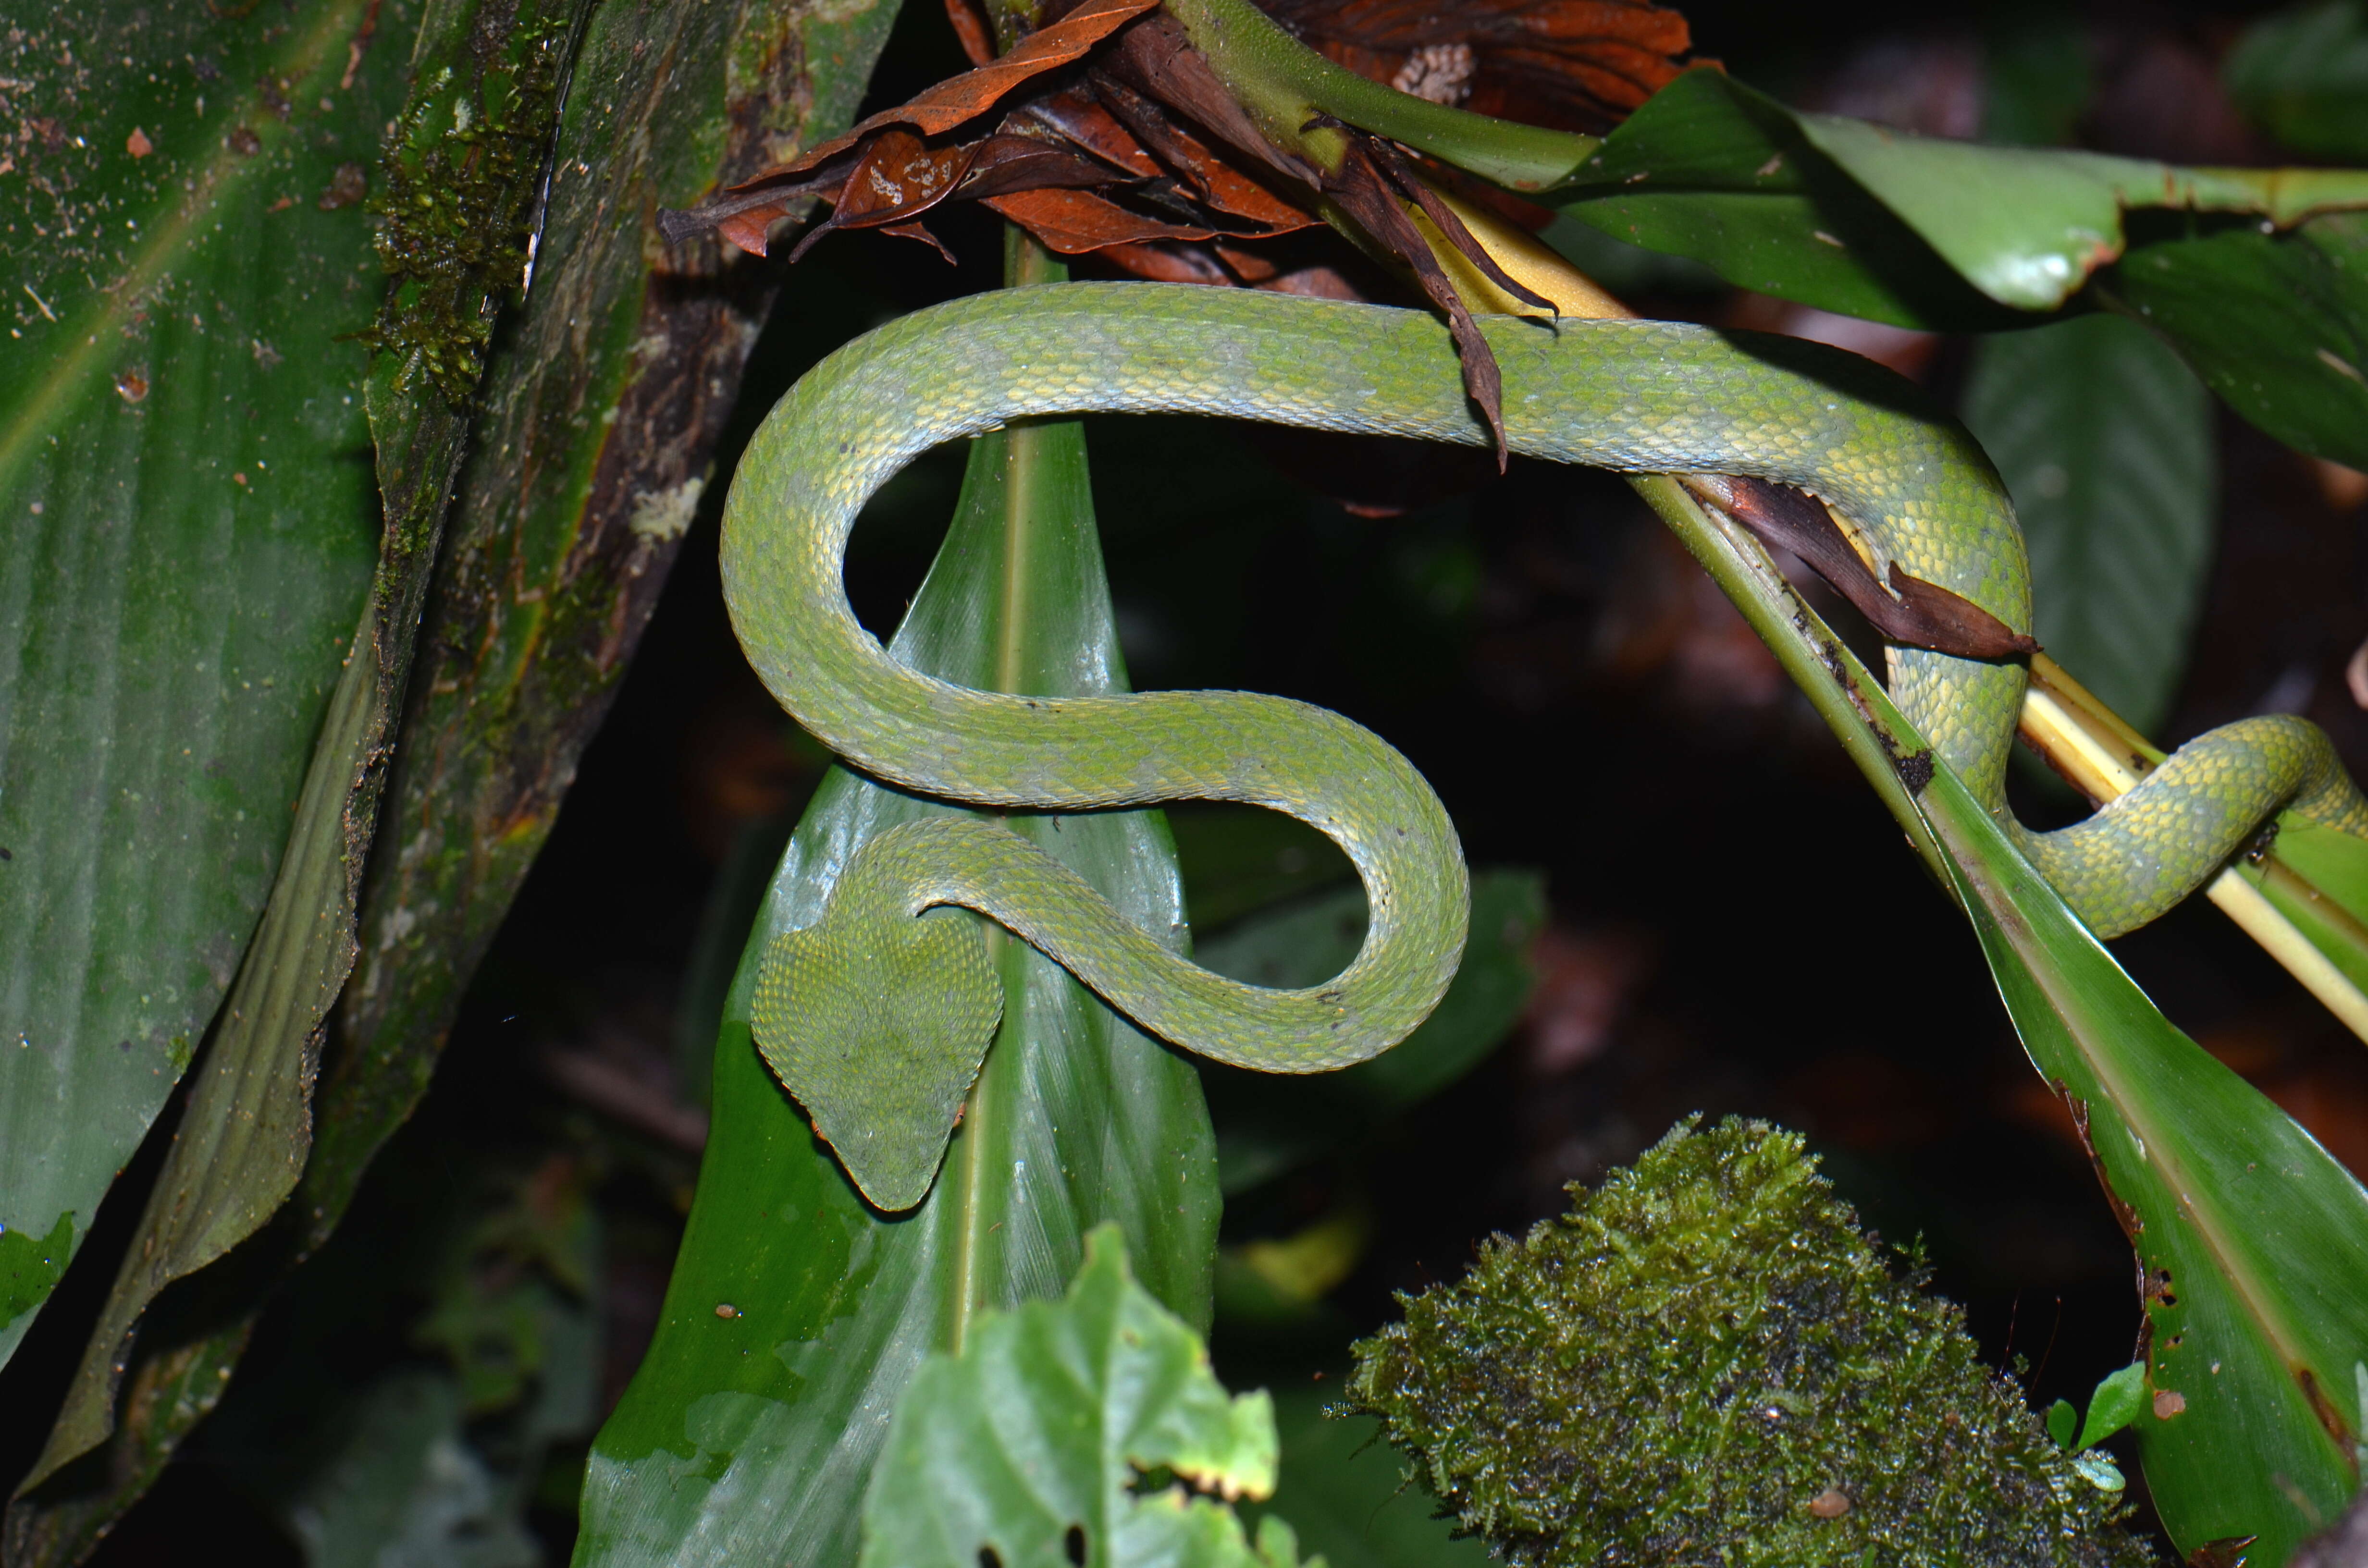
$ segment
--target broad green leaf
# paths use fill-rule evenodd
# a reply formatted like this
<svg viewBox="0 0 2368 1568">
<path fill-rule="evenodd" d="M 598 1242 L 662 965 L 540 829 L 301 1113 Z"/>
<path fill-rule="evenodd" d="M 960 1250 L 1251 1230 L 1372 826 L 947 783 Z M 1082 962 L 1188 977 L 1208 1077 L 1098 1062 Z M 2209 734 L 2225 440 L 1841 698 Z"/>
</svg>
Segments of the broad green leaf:
<svg viewBox="0 0 2368 1568">
<path fill-rule="evenodd" d="M 1263 1504 L 1245 1504 L 1239 1511 L 1249 1521 L 1274 1515 L 1290 1522 L 1303 1549 L 1336 1568 L 1482 1568 L 1493 1559 L 1474 1538 L 1455 1539 L 1453 1520 L 1437 1517 L 1437 1501 L 1409 1476 L 1402 1457 L 1380 1439 L 1379 1423 L 1370 1415 L 1334 1420 L 1323 1413 L 1333 1398 L 1326 1381 L 1276 1390 L 1273 1399 L 1281 1448 L 1280 1479 L 1274 1496 Z"/>
<path fill-rule="evenodd" d="M 1384 1118 L 1429 1097 L 1470 1070 L 1504 1039 L 1526 1005 L 1533 980 L 1527 952 L 1545 915 L 1543 880 L 1537 872 L 1499 869 L 1476 873 L 1472 880 L 1472 925 L 1463 961 L 1438 1009 L 1413 1035 L 1383 1055 L 1336 1073 L 1302 1076 L 1257 1074 L 1204 1062 L 1200 1067 L 1216 1126 L 1224 1190 L 1239 1192 L 1360 1137 Z M 1353 959 L 1364 934 L 1366 917 L 1363 890 L 1353 886 L 1336 893 L 1313 896 L 1246 920 L 1198 948 L 1198 961 L 1222 974 L 1260 986 L 1294 987 L 1314 984 L 1339 972 Z"/>
<path fill-rule="evenodd" d="M 2355 163 L 2368 160 L 2368 13 L 2357 0 L 2328 0 L 2287 9 L 2252 25 L 2230 51 L 2223 66 L 2223 79 L 2232 97 L 2248 115 L 2287 147 L 2312 157 Z"/>
<path fill-rule="evenodd" d="M 2084 1450 L 2135 1423 L 2145 1412 L 2148 1397 L 2146 1364 L 2140 1362 L 2120 1369 L 2100 1381 L 2093 1392 L 2080 1428 L 2078 1448 Z"/>
<path fill-rule="evenodd" d="M 104 1465 L 19 1511 L 11 1528 L 25 1562 L 69 1560 L 148 1485 L 182 1437 L 218 1403 L 268 1290 L 335 1228 L 373 1153 L 418 1100 L 471 971 L 530 864 L 666 575 L 769 292 L 765 283 L 730 273 L 712 250 L 666 254 L 645 232 L 646 214 L 774 162 L 785 139 L 832 134 L 848 119 L 894 8 L 886 4 L 816 13 L 792 0 L 746 0 L 734 6 L 599 6 L 585 28 L 553 169 L 531 291 L 509 318 L 487 374 L 471 462 L 459 479 L 438 598 L 429 605 L 415 691 L 388 778 L 387 820 L 403 823 L 402 852 L 375 857 L 360 915 L 361 955 L 323 1052 L 311 1161 L 284 1219 L 241 1250 L 237 1278 L 161 1297 L 125 1378 L 153 1396 L 129 1402 Z M 416 381 L 383 410 L 380 471 L 390 517 L 416 528 L 440 516 L 467 424 L 422 415 L 432 382 Z M 382 61 L 398 86 L 417 12 L 387 8 L 361 72 Z M 377 262 L 359 256 L 355 312 L 339 331 L 362 327 L 381 288 Z M 366 480 L 365 448 L 358 429 L 348 460 Z M 359 145 L 367 159 L 393 99 Z M 487 7 L 492 24 L 516 22 L 512 7 Z M 306 363 L 335 360 L 325 335 Z M 446 7 L 452 26 L 465 27 L 474 11 Z"/>
<path fill-rule="evenodd" d="M 2108 303 L 2165 335 L 2228 406 L 2266 432 L 2310 454 L 2368 468 L 2368 215 L 2347 213 L 2316 218 L 2290 233 L 2264 234 L 2249 225 L 2146 245 L 2099 279 L 2096 291 Z"/>
<path fill-rule="evenodd" d="M 1 49 L 10 123 L 42 128 L 11 143 L 13 218 L 0 239 L 12 373 L 0 379 L 0 1245 L 17 1281 L 0 1329 L 0 1359 L 15 1347 L 40 1299 L 15 1255 L 67 1221 L 75 1242 L 181 1073 L 231 983 L 279 869 L 290 816 L 362 605 L 378 545 L 361 397 L 366 350 L 337 338 L 368 326 L 380 290 L 368 216 L 347 195 L 403 96 L 401 42 L 348 54 L 369 8 L 364 0 L 327 0 L 288 12 L 100 4 L 24 14 Z M 411 0 L 388 0 L 379 24 L 400 39 L 418 16 Z"/>
<path fill-rule="evenodd" d="M 1190 1324 L 1205 1325 L 1216 1210 L 1213 1145 L 1191 1064 L 1129 1027 L 1034 949 L 991 933 L 1006 990 L 1004 1020 L 932 1191 L 916 1211 L 889 1219 L 868 1208 L 758 1059 L 747 1026 L 757 959 L 777 931 L 811 923 L 840 867 L 873 832 L 945 808 L 833 769 L 799 825 L 747 944 L 716 1046 L 711 1140 L 655 1345 L 591 1455 L 576 1562 L 590 1566 L 795 1561 L 803 1568 L 852 1564 L 858 1551 L 859 1506 L 896 1395 L 930 1353 L 955 1347 L 982 1312 L 1059 1293 L 1082 1259 L 1085 1233 L 1104 1219 L 1121 1225 L 1150 1292 Z M 978 687 L 1053 693 L 1124 688 L 1093 523 L 1081 431 L 1063 424 L 1027 426 L 974 441 L 957 519 L 891 648 L 914 667 Z M 1181 932 L 1183 915 L 1172 851 L 1156 812 L 1007 819 L 1084 874 L 1148 930 Z"/>
<path fill-rule="evenodd" d="M 47 1446 L 20 1489 L 28 1492 L 110 1434 L 130 1339 L 151 1301 L 168 1283 L 212 1262 L 256 1230 L 294 1188 L 311 1147 L 310 1096 L 324 1025 L 355 960 L 355 909 L 384 772 L 380 767 L 401 708 L 451 475 L 468 426 L 461 403 L 475 386 L 476 357 L 450 351 L 442 378 L 426 377 L 386 350 L 374 362 L 365 399 L 379 448 L 385 529 L 370 601 L 313 754 L 274 892 L 201 1061 L 199 1078 Z M 508 183 L 486 177 L 446 194 L 457 225 L 507 241 L 449 272 L 447 295 L 434 301 L 441 333 L 489 323 L 527 246 L 540 164 L 555 121 L 575 0 L 553 0 L 551 13 L 488 17 L 449 6 L 431 10 L 412 65 L 418 87 L 398 123 L 407 127 L 381 174 L 400 199 L 408 163 L 432 187 L 506 146 L 517 153 Z M 379 332 L 415 314 L 397 304 L 381 314 Z"/>
<path fill-rule="evenodd" d="M 1700 69 L 1679 76 L 1634 114 L 1548 198 L 1566 213 L 1624 240 L 1702 259 L 1736 284 L 1831 309 L 1912 324 L 1983 326 L 2009 319 L 1969 301 L 1963 286 L 2014 311 L 2048 312 L 2063 306 L 2095 269 L 2123 254 L 2125 210 L 2148 207 L 2258 215 L 2286 227 L 2315 214 L 2368 205 L 2368 172 L 2199 169 L 2074 151 L 1987 146 L 1921 136 L 1842 117 L 1797 113 L 1719 72 Z"/>
<path fill-rule="evenodd" d="M 2363 1424 L 2349 1371 L 2368 1356 L 2368 1192 L 2285 1114 L 2171 1026 L 2005 839 L 1945 767 L 1920 797 L 2033 1065 L 2066 1096 L 2140 1260 L 2146 1306 L 2146 1410 L 2134 1424 L 2149 1488 L 2167 1527 L 2183 1552 L 2235 1537 L 2258 1536 L 2258 1561 L 2274 1562 L 2343 1506 L 2358 1485 L 2353 1451 Z"/>
<path fill-rule="evenodd" d="M 1799 114 L 1717 72 L 1694 70 L 1678 78 L 1638 110 L 1549 199 L 1565 216 L 1631 244 L 1701 260 L 1734 284 L 1850 315 L 1938 330 L 1999 331 L 2083 302 L 2074 297 L 2094 277 L 2100 299 L 2147 322 L 2239 413 L 2279 439 L 2334 460 L 2368 467 L 2368 311 L 2362 306 L 2368 220 L 2339 210 L 2368 206 L 2368 172 L 2193 169 L 2072 151 L 1986 146 L 1915 136 L 1839 117 Z M 2130 210 L 2166 207 L 2182 215 L 2124 222 Z"/>
<path fill-rule="evenodd" d="M 2063 305 L 2098 267 L 2120 255 L 2128 244 L 2123 220 L 2127 210 L 2144 208 L 2249 214 L 2286 228 L 2316 214 L 2368 205 L 2368 171 L 2189 168 L 2069 150 L 1998 148 L 1916 135 L 1839 116 L 1798 115 L 1808 140 L 1923 237 L 1951 266 L 1988 297 L 2024 311 L 2047 311 Z"/>
<path fill-rule="evenodd" d="M 2210 562 L 2218 497 L 2212 405 L 2208 395 L 2171 351 L 2129 322 L 2100 313 L 1978 342 L 1964 392 L 1964 417 L 2004 477 L 2029 546 L 2036 635 L 2050 654 L 2137 729 L 2150 732 L 2162 722 L 2182 672 Z"/>
<path fill-rule="evenodd" d="M 1791 110 L 1717 72 L 1697 69 L 1678 77 L 1631 115 L 1565 187 L 1543 199 L 1566 217 L 1633 245 L 1695 259 L 1734 285 L 1848 314 L 1914 327 L 1990 329 L 2014 323 L 2015 312 L 1984 297 L 1906 224 L 1813 144 Z"/>
<path fill-rule="evenodd" d="M 1184 1568 L 1296 1568 L 1296 1551 L 1254 1551 L 1232 1508 L 1183 1484 L 1229 1499 L 1271 1495 L 1279 1449 L 1271 1402 L 1263 1392 L 1230 1397 L 1210 1369 L 1204 1347 L 1190 1328 L 1132 1279 L 1119 1228 L 1104 1223 L 1086 1238 L 1086 1260 L 1065 1297 L 980 1314 L 955 1352 L 930 1357 L 913 1375 L 897 1403 L 864 1500 L 861 1563 L 867 1568 L 973 1568 L 990 1560 L 1009 1568 L 1124 1568 L 1156 1562 Z M 1183 1480 L 1145 1485 L 1158 1471 Z"/>
</svg>

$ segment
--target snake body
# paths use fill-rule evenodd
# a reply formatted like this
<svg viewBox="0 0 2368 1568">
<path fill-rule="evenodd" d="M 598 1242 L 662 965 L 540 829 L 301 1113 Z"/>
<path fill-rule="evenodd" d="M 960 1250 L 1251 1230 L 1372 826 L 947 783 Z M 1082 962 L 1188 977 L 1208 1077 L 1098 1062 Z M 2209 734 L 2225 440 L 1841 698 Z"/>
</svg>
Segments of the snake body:
<svg viewBox="0 0 2368 1568">
<path fill-rule="evenodd" d="M 1445 327 L 1418 311 L 1132 282 L 1003 290 L 905 316 L 841 349 L 800 381 L 766 419 L 743 459 L 725 509 L 722 567 L 734 625 L 755 668 L 793 717 L 847 760 L 893 784 L 976 807 L 1074 811 L 1207 798 L 1289 812 L 1333 837 L 1361 874 L 1372 914 L 1352 965 L 1326 985 L 1291 992 L 1246 986 L 1202 970 L 1124 918 L 1076 874 L 993 824 L 951 815 L 907 824 L 872 841 L 844 870 L 817 925 L 776 938 L 761 967 L 753 1022 L 759 1047 L 874 1202 L 899 1209 L 925 1193 L 953 1115 L 994 1028 L 999 994 L 973 923 L 924 912 L 965 905 L 1031 943 L 1150 1032 L 1203 1055 L 1258 1070 L 1312 1073 L 1366 1059 L 1408 1034 L 1438 1002 L 1461 959 L 1468 891 L 1459 846 L 1444 809 L 1412 766 L 1375 735 L 1329 711 L 1270 696 L 1212 691 L 1057 699 L 983 692 L 932 679 L 894 660 L 855 619 L 841 582 L 845 542 L 866 499 L 927 448 L 1028 416 L 1103 412 L 1187 413 L 1486 446 Z M 1631 320 L 1543 324 L 1498 317 L 1485 326 L 1503 372 L 1505 431 L 1513 451 L 1627 472 L 1746 474 L 1803 488 L 1826 501 L 1875 557 L 1966 597 L 2019 631 L 2031 626 L 2026 556 L 2009 503 L 1989 462 L 1960 426 L 1893 374 L 1845 352 L 1797 340 Z M 2289 718 L 2250 720 L 2191 743 L 2138 789 L 2072 829 L 2034 835 L 2006 812 L 2003 776 L 2027 677 L 2023 667 L 1896 648 L 1890 679 L 1896 702 L 2089 925 L 2107 936 L 2142 924 L 2186 895 L 2280 806 L 2368 836 L 2368 810 L 2316 728 Z"/>
</svg>

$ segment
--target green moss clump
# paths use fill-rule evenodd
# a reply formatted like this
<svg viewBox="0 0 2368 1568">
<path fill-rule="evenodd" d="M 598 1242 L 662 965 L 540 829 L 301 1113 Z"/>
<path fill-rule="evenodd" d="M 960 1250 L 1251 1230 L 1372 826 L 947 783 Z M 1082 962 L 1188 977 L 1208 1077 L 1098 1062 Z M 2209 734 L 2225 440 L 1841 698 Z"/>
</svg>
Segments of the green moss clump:
<svg viewBox="0 0 2368 1568">
<path fill-rule="evenodd" d="M 1820 1176 L 1797 1134 L 1733 1119 L 1706 1132 L 1691 1119 L 1592 1193 L 1574 1186 L 1575 1210 L 1519 1240 L 1493 1237 L 1464 1280 L 1404 1298 L 1406 1320 L 1360 1344 L 1348 1393 L 1354 1411 L 1377 1416 L 1433 1491 L 1504 1559 L 1520 1565 L 1757 1568 L 2138 1565 L 2154 1556 L 2120 1526 L 2121 1499 L 2085 1480 L 2049 1438 L 2015 1384 L 1983 1367 L 1954 1304 L 1925 1294 L 1915 1258 L 1901 1278 Z"/>
</svg>

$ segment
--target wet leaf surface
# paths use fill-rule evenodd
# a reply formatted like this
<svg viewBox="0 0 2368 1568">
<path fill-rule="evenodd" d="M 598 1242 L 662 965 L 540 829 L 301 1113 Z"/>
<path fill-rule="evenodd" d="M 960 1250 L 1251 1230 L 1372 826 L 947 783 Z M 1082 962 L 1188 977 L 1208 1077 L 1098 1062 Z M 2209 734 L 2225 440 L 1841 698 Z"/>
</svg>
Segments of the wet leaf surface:
<svg viewBox="0 0 2368 1568">
<path fill-rule="evenodd" d="M 263 1224 L 294 1187 L 311 1146 L 310 1103 L 323 1028 L 355 960 L 355 910 L 384 776 L 381 765 L 406 689 L 415 637 L 442 527 L 442 506 L 466 420 L 450 398 L 474 386 L 481 346 L 532 223 L 539 150 L 549 139 L 573 18 L 564 0 L 539 17 L 446 12 L 430 17 L 415 77 L 432 85 L 404 110 L 387 169 L 398 210 L 416 209 L 408 166 L 452 176 L 491 144 L 480 179 L 442 194 L 471 242 L 461 254 L 427 261 L 415 253 L 433 242 L 432 225 L 408 242 L 381 232 L 380 254 L 405 268 L 371 335 L 388 345 L 375 361 L 365 401 L 386 457 L 381 466 L 384 533 L 370 601 L 311 761 L 279 881 L 200 1064 L 170 1149 L 45 1450 L 19 1489 L 28 1492 L 107 1437 L 136 1324 L 161 1289 L 222 1256 Z M 73 1538 L 43 1531 L 39 1504 L 11 1512 L 12 1556 Z M 477 126 L 460 153 L 447 124 Z M 427 472 L 405 472 L 403 457 L 423 458 Z M 433 275 L 429 289 L 414 290 L 416 273 Z M 78 1521 L 86 1511 L 69 1507 L 56 1518 Z"/>
<path fill-rule="evenodd" d="M 58 12 L 10 33 L 5 73 L 18 219 L 0 239 L 11 362 L 28 369 L 0 391 L 0 504 L 10 542 L 0 576 L 0 1247 L 51 1236 L 68 1216 L 76 1241 L 192 1055 L 232 981 L 279 866 L 293 806 L 364 600 L 379 538 L 361 397 L 366 350 L 337 338 L 367 327 L 381 290 L 369 220 L 352 204 L 322 202 L 401 103 L 404 44 L 376 49 L 364 19 L 406 33 L 418 11 L 399 0 L 376 12 L 356 0 L 281 17 L 103 5 Z M 44 1291 L 25 1287 L 0 1328 L 0 1360 L 22 1336 Z"/>
</svg>

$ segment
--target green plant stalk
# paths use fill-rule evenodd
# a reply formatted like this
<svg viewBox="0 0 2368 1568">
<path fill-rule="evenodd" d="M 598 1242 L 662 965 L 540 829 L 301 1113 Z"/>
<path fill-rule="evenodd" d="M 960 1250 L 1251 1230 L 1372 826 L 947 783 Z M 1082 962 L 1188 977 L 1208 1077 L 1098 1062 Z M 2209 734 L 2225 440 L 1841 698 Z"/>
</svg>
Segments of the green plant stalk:
<svg viewBox="0 0 2368 1568">
<path fill-rule="evenodd" d="M 1316 53 L 1246 0 L 1167 0 L 1167 6 L 1270 142 L 1313 159 L 1328 171 L 1338 170 L 1346 144 L 1338 131 L 1309 125 L 1325 114 L 1403 143 L 1517 191 L 1543 191 L 1565 182 L 1601 144 L 1599 138 L 1513 124 L 1411 97 L 1335 64 Z"/>
<path fill-rule="evenodd" d="M 1009 1117 L 1004 1076 L 984 1063 L 962 1108 L 961 1124 L 969 1135 L 955 1142 L 942 1178 L 950 1189 L 945 1196 L 958 1207 L 945 1341 L 949 1353 L 961 1356 L 979 1314 L 1000 1305 L 995 1287 L 1004 1275 L 995 1251 L 1002 1244 L 1003 1222 L 988 1219 L 1003 1206 L 981 1200 L 993 1187 L 997 1174 L 987 1167 L 1008 1156 L 1003 1126 Z M 1005 551 L 998 588 L 996 679 L 998 690 L 1023 690 L 1030 673 L 1025 631 L 1029 625 L 1031 548 L 1044 503 L 1040 478 L 1045 472 L 1047 428 L 1039 423 L 1014 426 L 1006 436 L 1009 481 L 1004 494 Z M 1069 268 L 1017 225 L 1005 225 L 1004 286 L 1018 287 L 1066 281 Z M 1012 968 L 1026 961 L 1028 950 L 996 925 L 984 922 L 989 955 L 1008 994 L 1020 994 L 1026 978 Z"/>
</svg>

